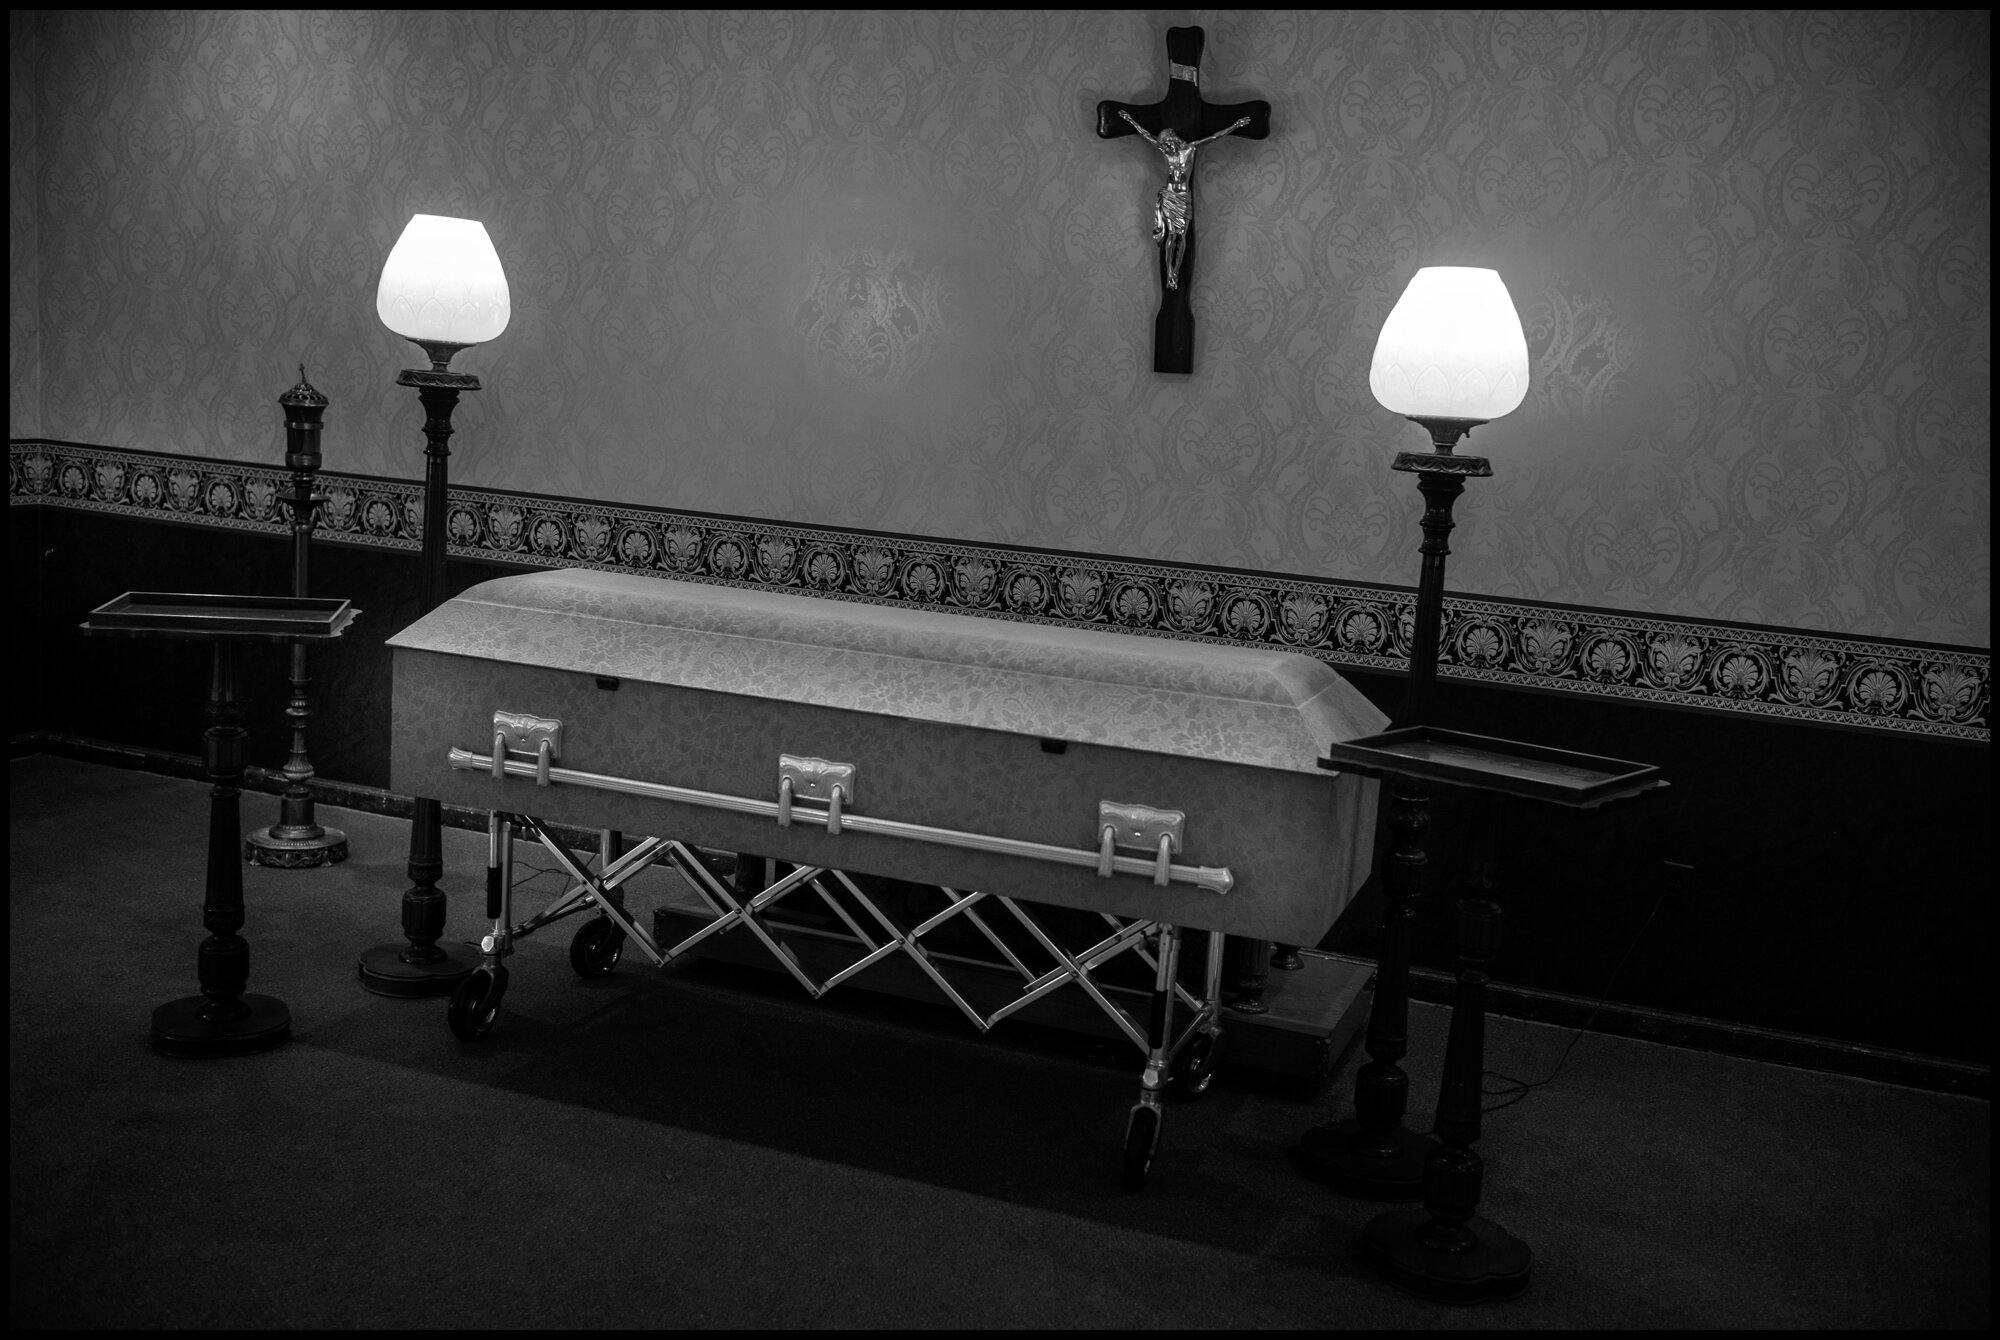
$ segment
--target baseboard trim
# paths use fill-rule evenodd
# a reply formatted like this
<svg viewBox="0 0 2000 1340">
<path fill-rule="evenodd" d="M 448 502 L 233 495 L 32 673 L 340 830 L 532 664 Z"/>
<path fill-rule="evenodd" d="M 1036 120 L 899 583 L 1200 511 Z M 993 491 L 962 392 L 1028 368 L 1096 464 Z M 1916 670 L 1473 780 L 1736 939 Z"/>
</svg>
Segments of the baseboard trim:
<svg viewBox="0 0 2000 1340">
<path fill-rule="evenodd" d="M 1687 1049 L 1869 1079 L 1917 1089 L 1990 1099 L 1991 1066 L 1625 1004 L 1604 1002 L 1532 988 L 1493 983 L 1487 987 L 1488 1012 L 1497 1016 L 1646 1040 Z M 198 781 L 209 780 L 201 759 L 186 754 L 105 742 L 51 731 L 33 731 L 10 736 L 10 759 L 45 753 L 75 760 Z M 307 785 L 316 802 L 396 818 L 409 818 L 415 805 L 410 797 L 358 784 L 315 778 Z M 1411 998 L 1430 1003 L 1450 1003 L 1454 976 L 1438 970 L 1411 968 Z M 241 789 L 261 794 L 280 795 L 288 783 L 280 771 L 255 766 L 246 769 Z M 447 826 L 470 831 L 486 830 L 485 812 L 444 804 L 441 817 Z M 563 841 L 595 849 L 596 833 L 551 824 Z M 1369 961 L 1330 953 L 1328 957 L 1365 965 Z"/>
<path fill-rule="evenodd" d="M 1487 986 L 1488 1013 L 1503 1017 L 1656 1042 L 1682 1048 L 1862 1078 L 1914 1088 L 1990 1099 L 1991 1066 L 1626 1004 L 1601 1002 L 1571 995 L 1495 982 Z M 1413 1000 L 1449 1005 L 1456 979 L 1448 972 L 1412 967 L 1410 989 Z"/>
</svg>

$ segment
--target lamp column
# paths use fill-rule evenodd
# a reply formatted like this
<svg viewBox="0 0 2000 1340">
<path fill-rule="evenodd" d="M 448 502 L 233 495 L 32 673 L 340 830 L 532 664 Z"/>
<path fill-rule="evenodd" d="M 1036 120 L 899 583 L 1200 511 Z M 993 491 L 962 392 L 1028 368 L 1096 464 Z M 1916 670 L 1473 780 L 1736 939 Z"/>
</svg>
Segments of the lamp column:
<svg viewBox="0 0 2000 1340">
<path fill-rule="evenodd" d="M 317 824 L 308 783 L 315 774 L 307 753 L 306 728 L 311 716 L 306 643 L 294 642 L 291 647 L 290 698 L 286 712 L 292 726 L 291 751 L 282 771 L 288 783 L 282 796 L 279 824 L 246 835 L 245 854 L 250 863 L 279 868 L 304 868 L 339 862 L 348 856 L 348 840 L 341 830 Z M 320 437 L 327 398 L 308 383 L 302 363 L 298 384 L 280 398 L 287 438 L 286 464 L 291 480 L 291 494 L 280 500 L 290 513 L 293 542 L 292 594 L 302 600 L 309 596 L 309 549 L 318 509 L 327 498 L 315 488 L 321 464 Z"/>
<path fill-rule="evenodd" d="M 459 350 L 497 338 L 510 322 L 511 298 L 497 252 L 483 225 L 476 220 L 419 214 L 411 219 L 385 262 L 377 297 L 377 311 L 386 328 L 420 346 L 431 366 L 401 371 L 396 384 L 416 389 L 425 413 L 426 458 L 418 619 L 430 613 L 447 598 L 448 441 L 453 433 L 451 419 L 461 392 L 481 389 L 476 375 L 451 372 L 449 362 Z M 437 944 L 447 924 L 447 899 L 438 885 L 443 873 L 441 805 L 435 798 L 414 797 L 408 868 L 411 885 L 402 899 L 402 927 L 407 944 L 379 946 L 360 957 L 359 976 L 364 988 L 379 994 L 403 997 L 450 995 L 474 967 Z"/>
<path fill-rule="evenodd" d="M 1386 872 L 1382 938 L 1365 1046 L 1370 1060 L 1356 1072 L 1355 1117 L 1309 1129 L 1302 1138 L 1299 1155 L 1309 1169 L 1349 1194 L 1380 1200 L 1410 1200 L 1423 1195 L 1426 1164 L 1438 1143 L 1403 1127 L 1410 1081 L 1401 1064 L 1408 1045 L 1410 938 L 1418 901 L 1428 877 L 1429 857 L 1423 846 L 1430 826 L 1430 792 L 1421 782 L 1393 780 L 1387 819 L 1393 843 Z M 1453 445 L 1482 420 L 1429 418 L 1416 420 L 1432 435 L 1433 453 L 1400 453 L 1391 468 L 1416 474 L 1426 508 L 1422 523 L 1422 556 L 1405 697 L 1395 723 L 1398 728 L 1425 724 L 1431 714 L 1441 633 L 1444 580 L 1454 506 L 1467 478 L 1492 475 L 1487 459 L 1453 454 Z"/>
<path fill-rule="evenodd" d="M 441 804 L 433 798 L 416 797 L 414 803 L 407 868 L 411 886 L 403 895 L 401 921 L 407 945 L 384 945 L 363 953 L 358 970 L 363 986 L 374 993 L 404 998 L 449 994 L 471 970 L 474 964 L 437 945 L 446 925 L 447 895 L 437 887 L 443 873 Z M 482 389 L 477 375 L 451 372 L 445 366 L 453 349 L 427 369 L 404 369 L 395 384 L 416 388 L 425 413 L 426 463 L 418 618 L 434 610 L 446 598 L 446 561 L 449 440 L 454 431 L 450 421 L 462 391 Z"/>
<path fill-rule="evenodd" d="M 1454 528 L 1453 508 L 1464 488 L 1464 479 L 1491 477 L 1491 463 L 1482 457 L 1454 455 L 1455 444 L 1484 419 L 1411 417 L 1431 434 L 1434 450 L 1429 453 L 1401 452 L 1396 458 L 1391 469 L 1418 474 L 1418 488 L 1427 506 L 1422 521 L 1422 564 L 1414 616 L 1409 674 L 1404 701 L 1395 724 L 1400 727 L 1428 724 L 1434 695 L 1442 621 L 1443 588 L 1450 533 Z"/>
</svg>

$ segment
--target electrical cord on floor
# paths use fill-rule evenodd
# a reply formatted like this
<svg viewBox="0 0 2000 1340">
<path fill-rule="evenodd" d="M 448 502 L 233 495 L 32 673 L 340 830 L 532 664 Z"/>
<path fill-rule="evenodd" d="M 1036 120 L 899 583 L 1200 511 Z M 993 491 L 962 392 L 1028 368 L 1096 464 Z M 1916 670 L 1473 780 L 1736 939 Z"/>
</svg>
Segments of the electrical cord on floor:
<svg viewBox="0 0 2000 1340">
<path fill-rule="evenodd" d="M 519 890 L 546 876 L 553 875 L 567 878 L 567 872 L 557 867 L 539 867 L 517 858 L 515 863 L 517 867 L 524 867 L 534 872 L 524 878 L 516 878 L 511 886 L 515 890 Z"/>
<path fill-rule="evenodd" d="M 525 868 L 533 872 L 523 877 L 515 877 L 510 887 L 510 894 L 521 890 L 547 876 L 559 876 L 566 880 L 569 878 L 567 872 L 557 867 L 538 867 L 529 862 L 517 858 L 514 863 L 517 870 Z M 466 940 L 459 942 L 477 948 L 480 942 L 476 940 Z"/>
<path fill-rule="evenodd" d="M 1492 1071 L 1483 1072 L 1482 1079 L 1500 1080 L 1504 1087 L 1493 1089 L 1482 1087 L 1483 1097 L 1504 1097 L 1504 1101 L 1481 1107 L 1482 1115 L 1511 1106 L 1525 1098 L 1532 1090 L 1552 1083 L 1560 1073 L 1578 1040 L 1588 1031 L 1607 1001 L 1617 980 L 1669 895 L 1676 890 L 1690 868 L 1680 863 L 1668 862 L 1669 878 L 1625 952 L 1607 979 L 1606 984 L 1590 1015 L 1572 1036 L 1558 1060 L 1547 1076 L 1537 1081 L 1523 1081 Z"/>
<path fill-rule="evenodd" d="M 565 880 L 569 879 L 568 872 L 558 867 L 540 867 L 517 857 L 514 864 L 517 871 L 524 868 L 532 872 L 524 877 L 517 876 L 510 885 L 510 895 L 523 889 L 548 876 L 557 876 Z M 478 947 L 480 942 L 476 940 L 466 940 L 459 942 L 471 947 Z M 585 856 L 585 868 L 588 869 L 588 856 Z"/>
</svg>

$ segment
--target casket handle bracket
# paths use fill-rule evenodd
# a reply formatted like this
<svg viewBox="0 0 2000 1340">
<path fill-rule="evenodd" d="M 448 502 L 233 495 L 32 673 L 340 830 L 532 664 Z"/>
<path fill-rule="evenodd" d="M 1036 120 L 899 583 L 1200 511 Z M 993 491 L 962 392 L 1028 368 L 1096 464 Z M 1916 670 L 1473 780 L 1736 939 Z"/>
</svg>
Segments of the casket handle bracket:
<svg viewBox="0 0 2000 1340">
<path fill-rule="evenodd" d="M 826 830 L 831 836 L 840 834 L 843 809 L 855 806 L 856 767 L 850 763 L 781 754 L 779 761 L 779 793 L 777 819 L 780 826 L 790 827 L 794 814 L 794 802 L 801 800 L 826 806 Z"/>
<path fill-rule="evenodd" d="M 1113 872 L 1116 849 L 1121 847 L 1143 851 L 1154 859 L 1154 884 L 1165 888 L 1170 881 L 1171 856 L 1182 851 L 1186 815 L 1181 811 L 1160 809 L 1144 805 L 1100 801 L 1098 818 L 1099 844 L 1098 875 L 1108 878 Z"/>
<path fill-rule="evenodd" d="M 505 777 L 506 756 L 510 751 L 533 756 L 536 761 L 536 781 L 538 786 L 549 787 L 551 764 L 561 756 L 563 723 L 558 719 L 539 718 L 528 714 L 496 711 L 493 715 L 492 775 L 497 779 Z"/>
</svg>

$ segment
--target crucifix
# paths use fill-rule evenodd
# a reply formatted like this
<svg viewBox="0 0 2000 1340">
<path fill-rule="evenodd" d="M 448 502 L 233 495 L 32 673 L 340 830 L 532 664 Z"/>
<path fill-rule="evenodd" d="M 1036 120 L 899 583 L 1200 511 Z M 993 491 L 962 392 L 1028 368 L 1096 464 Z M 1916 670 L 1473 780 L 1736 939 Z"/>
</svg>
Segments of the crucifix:
<svg viewBox="0 0 2000 1340">
<path fill-rule="evenodd" d="M 1195 242 L 1192 209 L 1193 168 L 1198 148 L 1230 134 L 1258 140 L 1269 136 L 1270 104 L 1264 100 L 1225 105 L 1204 102 L 1199 91 L 1199 64 L 1205 37 L 1201 27 L 1170 28 L 1166 35 L 1170 80 L 1165 98 L 1147 105 L 1099 101 L 1097 134 L 1103 139 L 1139 134 L 1163 154 L 1168 178 L 1156 197 L 1152 238 L 1159 246 L 1162 299 L 1155 326 L 1155 371 L 1171 373 L 1192 372 L 1193 320 L 1190 303 Z"/>
</svg>

